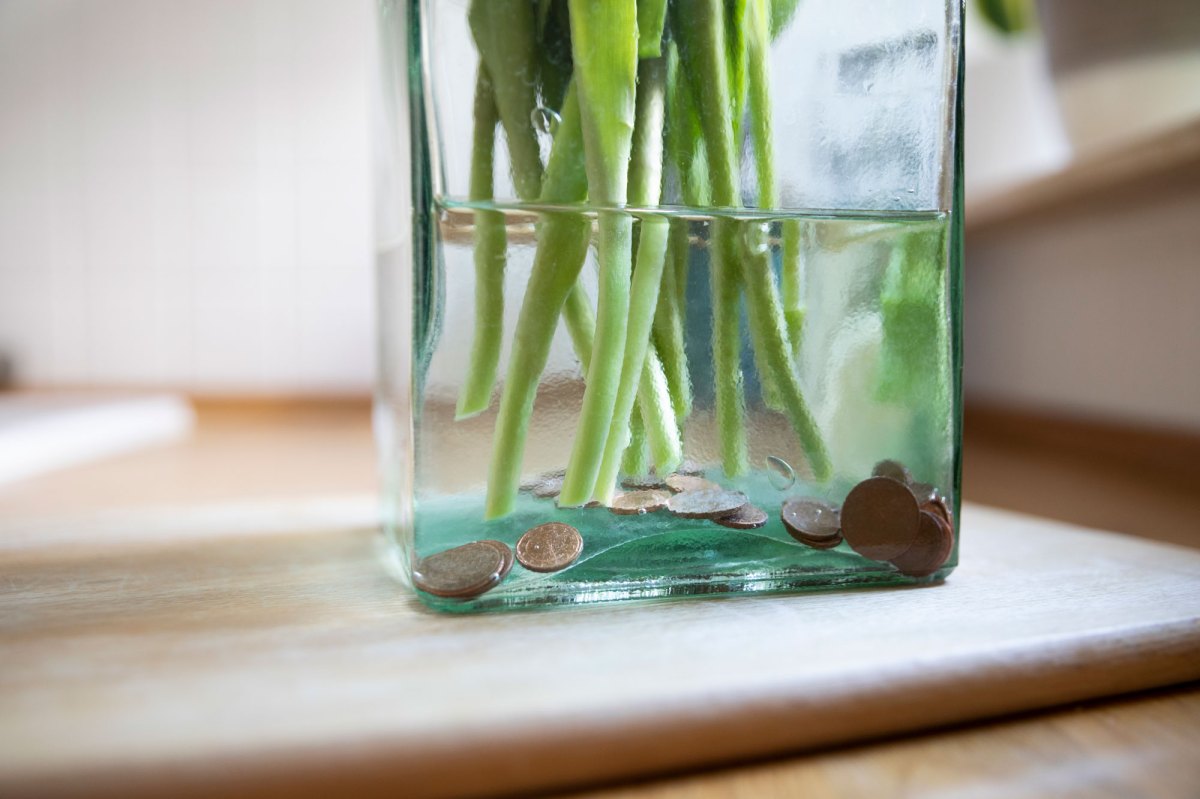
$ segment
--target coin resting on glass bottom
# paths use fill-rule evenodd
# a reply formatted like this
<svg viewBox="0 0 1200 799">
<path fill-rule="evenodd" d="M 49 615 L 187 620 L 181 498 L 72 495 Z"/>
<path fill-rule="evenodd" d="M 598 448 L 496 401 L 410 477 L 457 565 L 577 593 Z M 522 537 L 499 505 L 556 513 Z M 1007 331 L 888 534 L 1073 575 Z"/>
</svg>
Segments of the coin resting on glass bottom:
<svg viewBox="0 0 1200 799">
<path fill-rule="evenodd" d="M 620 515 L 638 515 L 656 511 L 663 509 L 671 495 L 668 491 L 656 490 L 639 490 L 618 495 L 612 501 L 609 506 L 612 513 Z"/>
<path fill-rule="evenodd" d="M 822 550 L 835 548 L 844 542 L 843 538 L 840 534 L 835 537 L 823 539 L 813 539 L 802 537 L 795 537 L 799 542 L 812 548 Z"/>
<path fill-rule="evenodd" d="M 621 480 L 621 486 L 626 489 L 635 491 L 640 490 L 654 490 L 667 488 L 662 478 L 652 475 L 644 476 L 632 476 L 626 477 Z"/>
<path fill-rule="evenodd" d="M 911 545 L 916 537 L 921 520 L 919 504 L 907 485 L 888 477 L 872 477 L 861 482 L 852 489 L 843 503 L 841 511 L 841 529 L 846 542 L 858 553 L 873 560 L 886 561 L 903 554 Z"/>
<path fill-rule="evenodd" d="M 720 485 L 702 477 L 676 473 L 666 477 L 664 482 L 669 489 L 676 493 L 705 490 L 714 491 L 723 490 Z"/>
<path fill-rule="evenodd" d="M 453 598 L 467 598 L 480 595 L 500 582 L 505 566 L 505 557 L 500 549 L 492 541 L 477 541 L 431 555 L 420 560 L 413 569 L 412 575 L 414 584 L 418 589 L 434 595 Z"/>
<path fill-rule="evenodd" d="M 949 524 L 934 513 L 922 511 L 918 532 L 912 544 L 904 553 L 890 561 L 900 572 L 911 577 L 924 577 L 934 573 L 949 557 L 953 548 L 953 531 Z"/>
<path fill-rule="evenodd" d="M 766 525 L 769 518 L 767 513 L 754 505 L 746 504 L 732 514 L 715 518 L 714 521 L 720 525 L 734 529 L 755 529 Z"/>
<path fill-rule="evenodd" d="M 688 491 L 674 495 L 668 501 L 667 508 L 671 513 L 684 518 L 704 518 L 711 519 L 732 514 L 748 503 L 746 495 L 738 491 L 716 490 L 700 490 L 696 491 Z"/>
<path fill-rule="evenodd" d="M 814 540 L 820 541 L 834 539 L 841 539 L 839 509 L 835 506 L 816 499 L 795 498 L 785 502 L 781 509 L 781 519 L 789 534 L 803 543 L 810 543 Z"/>
<path fill-rule="evenodd" d="M 533 527 L 524 533 L 518 541 L 516 547 L 516 559 L 528 570 L 538 572 L 554 572 L 565 568 L 575 561 L 582 552 L 583 546 L 582 536 L 575 527 L 560 522 L 551 522 Z"/>
</svg>

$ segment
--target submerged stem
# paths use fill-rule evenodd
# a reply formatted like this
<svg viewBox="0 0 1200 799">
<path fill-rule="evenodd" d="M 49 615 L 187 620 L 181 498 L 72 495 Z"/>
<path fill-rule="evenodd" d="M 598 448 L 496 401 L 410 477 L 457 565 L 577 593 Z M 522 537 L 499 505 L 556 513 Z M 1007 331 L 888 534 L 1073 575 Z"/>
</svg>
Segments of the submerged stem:
<svg viewBox="0 0 1200 799">
<path fill-rule="evenodd" d="M 504 216 L 498 211 L 476 210 L 474 214 L 475 247 L 474 252 L 475 278 L 475 329 L 468 369 L 456 411 L 456 419 L 463 419 L 484 411 L 490 403 L 503 339 L 504 288 L 507 242 Z M 474 126 L 469 194 L 471 201 L 487 201 L 493 199 L 494 140 L 498 117 L 492 85 L 485 66 L 481 63 L 478 69 L 474 107 Z"/>
<path fill-rule="evenodd" d="M 485 518 L 496 518 L 512 511 L 517 493 L 526 438 L 539 379 L 546 363 L 558 319 L 583 265 L 589 241 L 590 222 L 584 215 L 574 212 L 544 212 L 538 232 L 539 241 L 513 341 L 511 357 L 498 412 L 489 471 Z M 587 181 L 582 162 L 582 136 L 577 93 L 572 83 L 564 102 L 561 122 L 550 154 L 542 200 L 552 204 L 579 203 L 587 196 Z"/>
<path fill-rule="evenodd" d="M 627 202 L 628 171 L 634 126 L 638 55 L 637 12 L 635 0 L 570 0 L 571 31 L 590 199 L 602 208 L 621 207 Z M 563 506 L 579 506 L 588 501 L 594 489 L 612 419 L 621 375 L 630 293 L 633 224 L 629 213 L 617 210 L 600 210 L 598 217 L 599 284 L 596 334 L 581 413 L 559 502 Z"/>
</svg>

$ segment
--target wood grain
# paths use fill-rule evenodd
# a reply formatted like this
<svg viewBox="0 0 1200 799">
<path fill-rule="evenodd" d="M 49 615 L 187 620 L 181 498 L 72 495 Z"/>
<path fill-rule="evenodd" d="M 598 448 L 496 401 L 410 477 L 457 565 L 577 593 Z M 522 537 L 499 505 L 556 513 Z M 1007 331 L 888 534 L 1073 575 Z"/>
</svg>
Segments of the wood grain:
<svg viewBox="0 0 1200 799">
<path fill-rule="evenodd" d="M 338 786 L 358 793 L 404 785 L 404 795 L 457 795 L 546 788 L 721 763 L 933 727 L 1200 677 L 1200 553 L 972 507 L 964 514 L 964 566 L 943 586 L 914 590 L 866 591 L 601 607 L 569 611 L 458 618 L 429 613 L 388 579 L 379 563 L 376 533 L 349 531 L 132 545 L 16 550 L 0 555 L 0 663 L 0 794 L 155 794 L 169 778 L 174 793 L 215 789 L 254 793 Z M 166 540 L 174 516 L 158 516 Z"/>
<path fill-rule="evenodd" d="M 1200 779 L 1200 684 L 1169 692 L 1151 692 L 1132 698 L 1090 703 L 1054 713 L 1028 714 L 1016 719 L 772 761 L 571 795 L 576 799 L 714 799 L 718 797 L 892 797 L 898 799 L 925 797 L 1049 797 L 1056 799 L 1112 799 L 1116 797 L 1155 797 L 1177 799 L 1197 796 Z"/>
<path fill-rule="evenodd" d="M 598 783 L 822 748 L 824 752 L 617 789 L 614 796 L 1187 796 L 1198 783 L 1194 752 L 1200 745 L 1200 688 L 830 752 L 827 746 L 1187 679 L 1197 671 L 1196 555 L 981 509 L 968 510 L 963 567 L 946 586 L 931 589 L 627 606 L 477 619 L 450 619 L 423 612 L 385 576 L 372 530 L 374 470 L 367 404 L 350 401 L 325 403 L 201 402 L 197 439 L 0 489 L 0 795 L 202 795 L 214 790 L 245 796 L 415 795 Z M 1197 499 L 1180 487 L 1193 458 L 1172 440 L 1003 413 L 967 416 L 966 495 L 1026 508 L 1038 503 L 1062 518 L 1097 517 L 1103 525 L 1124 524 L 1123 509 L 1138 508 L 1142 534 L 1195 543 Z"/>
</svg>

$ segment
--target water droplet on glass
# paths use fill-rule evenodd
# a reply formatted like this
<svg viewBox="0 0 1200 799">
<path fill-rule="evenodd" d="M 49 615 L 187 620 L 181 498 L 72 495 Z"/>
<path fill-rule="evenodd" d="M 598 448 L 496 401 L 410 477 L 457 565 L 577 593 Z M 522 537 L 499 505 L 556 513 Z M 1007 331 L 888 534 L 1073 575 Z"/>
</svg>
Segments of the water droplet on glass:
<svg viewBox="0 0 1200 799">
<path fill-rule="evenodd" d="M 769 224 L 765 222 L 750 224 L 745 227 L 744 238 L 745 245 L 749 253 L 755 255 L 760 255 L 767 252 L 769 248 Z"/>
<path fill-rule="evenodd" d="M 793 468 L 784 460 L 775 456 L 767 456 L 766 461 L 768 468 L 768 477 L 772 486 L 778 490 L 783 491 L 789 489 L 795 484 L 796 478 Z"/>
<path fill-rule="evenodd" d="M 543 106 L 539 106 L 531 112 L 531 122 L 535 130 L 543 134 L 554 135 L 561 120 L 560 116 L 554 111 Z"/>
</svg>

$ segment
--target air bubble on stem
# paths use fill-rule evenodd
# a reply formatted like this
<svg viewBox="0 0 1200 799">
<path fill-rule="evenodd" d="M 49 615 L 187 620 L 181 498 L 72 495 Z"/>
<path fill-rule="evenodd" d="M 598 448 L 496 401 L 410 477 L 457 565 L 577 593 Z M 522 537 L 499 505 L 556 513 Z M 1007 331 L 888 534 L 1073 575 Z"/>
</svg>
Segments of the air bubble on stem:
<svg viewBox="0 0 1200 799">
<path fill-rule="evenodd" d="M 540 105 L 531 112 L 531 122 L 535 130 L 540 133 L 552 136 L 555 134 L 561 121 L 560 115 L 553 110 Z"/>
<path fill-rule="evenodd" d="M 760 255 L 766 253 L 769 248 L 769 224 L 765 222 L 753 223 L 746 225 L 743 236 L 746 249 L 749 254 L 754 255 Z"/>
</svg>

